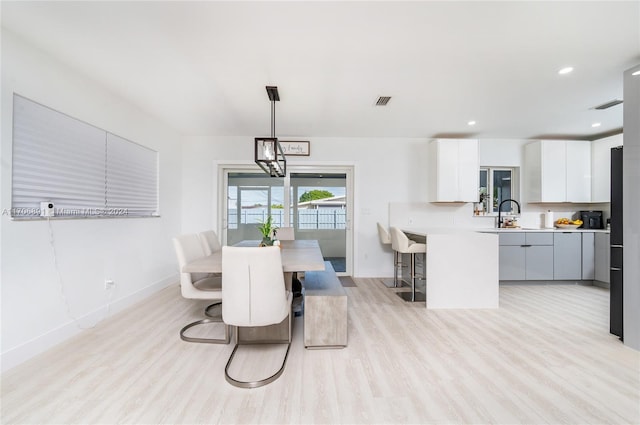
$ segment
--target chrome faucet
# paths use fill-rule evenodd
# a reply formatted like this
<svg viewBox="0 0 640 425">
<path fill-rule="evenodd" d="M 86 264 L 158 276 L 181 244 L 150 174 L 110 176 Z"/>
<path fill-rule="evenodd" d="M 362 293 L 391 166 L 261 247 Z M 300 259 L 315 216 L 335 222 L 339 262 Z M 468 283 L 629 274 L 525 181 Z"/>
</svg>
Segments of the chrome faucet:
<svg viewBox="0 0 640 425">
<path fill-rule="evenodd" d="M 502 228 L 502 217 L 501 219 L 502 206 L 504 203 L 511 202 L 515 203 L 517 207 L 518 214 L 521 214 L 521 209 L 520 205 L 516 200 L 512 199 L 506 199 L 501 202 L 500 203 L 498 209 L 498 228 Z"/>
</svg>

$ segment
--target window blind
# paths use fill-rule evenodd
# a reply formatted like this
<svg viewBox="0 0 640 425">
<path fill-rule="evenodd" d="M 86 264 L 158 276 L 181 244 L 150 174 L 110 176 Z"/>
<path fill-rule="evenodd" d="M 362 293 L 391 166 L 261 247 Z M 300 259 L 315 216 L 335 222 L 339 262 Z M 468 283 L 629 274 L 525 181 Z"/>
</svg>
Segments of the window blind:
<svg viewBox="0 0 640 425">
<path fill-rule="evenodd" d="M 122 217 L 154 216 L 158 214 L 158 157 L 156 152 L 18 95 L 14 95 L 13 124 L 12 192 L 11 216 L 18 218 L 41 217 L 41 202 L 53 203 L 55 216 L 80 218 L 113 216 Z"/>
<path fill-rule="evenodd" d="M 158 184 L 157 179 L 158 169 L 157 156 L 155 152 L 149 149 L 112 134 L 108 133 L 107 137 L 106 198 L 107 206 L 112 209 L 114 213 L 125 210 L 130 214 L 138 216 L 148 216 L 156 214 L 158 203 Z"/>
</svg>

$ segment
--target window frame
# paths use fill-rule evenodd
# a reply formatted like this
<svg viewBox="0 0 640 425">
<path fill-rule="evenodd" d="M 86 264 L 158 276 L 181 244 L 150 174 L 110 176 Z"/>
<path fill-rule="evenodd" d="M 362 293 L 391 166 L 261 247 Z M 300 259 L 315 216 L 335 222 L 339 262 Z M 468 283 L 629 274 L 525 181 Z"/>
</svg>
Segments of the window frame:
<svg viewBox="0 0 640 425">
<path fill-rule="evenodd" d="M 494 173 L 497 171 L 509 171 L 511 174 L 511 198 L 520 203 L 519 178 L 519 167 L 499 166 L 480 166 L 479 173 L 479 184 L 482 180 L 481 176 L 483 172 L 487 172 L 487 195 L 482 205 L 490 206 L 490 211 L 488 208 L 484 208 L 484 216 L 498 216 L 498 209 L 493 210 L 494 194 Z M 479 185 L 478 189 L 479 197 L 483 187 Z M 513 209 L 513 204 L 511 208 Z"/>
<path fill-rule="evenodd" d="M 131 141 L 15 93 L 13 93 L 12 142 L 11 210 L 2 212 L 15 220 L 109 218 L 144 218 L 159 217 L 159 155 L 157 151 Z"/>
</svg>

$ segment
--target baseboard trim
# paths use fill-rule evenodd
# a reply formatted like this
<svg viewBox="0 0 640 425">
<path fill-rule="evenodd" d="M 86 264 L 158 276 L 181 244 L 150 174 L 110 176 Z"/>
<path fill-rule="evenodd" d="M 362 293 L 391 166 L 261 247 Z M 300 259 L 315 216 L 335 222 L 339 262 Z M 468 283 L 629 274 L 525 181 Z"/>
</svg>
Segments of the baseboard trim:
<svg viewBox="0 0 640 425">
<path fill-rule="evenodd" d="M 170 285 L 179 282 L 179 275 L 172 275 L 121 298 L 114 300 L 108 305 L 104 305 L 93 311 L 83 316 L 78 317 L 76 321 L 72 320 L 33 339 L 21 345 L 0 354 L 0 371 L 3 373 L 24 362 L 69 339 L 85 330 L 78 327 L 77 323 L 98 323 L 127 308 L 139 302 Z"/>
</svg>

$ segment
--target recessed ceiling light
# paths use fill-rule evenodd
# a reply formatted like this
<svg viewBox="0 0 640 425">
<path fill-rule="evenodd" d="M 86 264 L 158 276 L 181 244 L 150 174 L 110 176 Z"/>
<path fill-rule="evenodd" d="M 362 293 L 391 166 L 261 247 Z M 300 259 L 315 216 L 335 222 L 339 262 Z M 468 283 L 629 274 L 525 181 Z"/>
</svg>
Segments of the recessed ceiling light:
<svg viewBox="0 0 640 425">
<path fill-rule="evenodd" d="M 573 71 L 573 67 L 564 67 L 558 71 L 558 74 L 563 75 L 571 73 Z"/>
<path fill-rule="evenodd" d="M 636 71 L 632 73 L 632 76 L 636 76 L 640 75 L 640 70 L 639 70 L 637 71 Z"/>
<path fill-rule="evenodd" d="M 470 126 L 474 126 L 476 123 L 476 121 L 472 120 L 470 122 L 469 120 L 467 124 Z"/>
<path fill-rule="evenodd" d="M 601 123 L 597 122 L 595 123 L 594 124 L 593 122 L 592 127 L 597 128 L 595 127 L 600 127 L 601 125 Z"/>
</svg>

